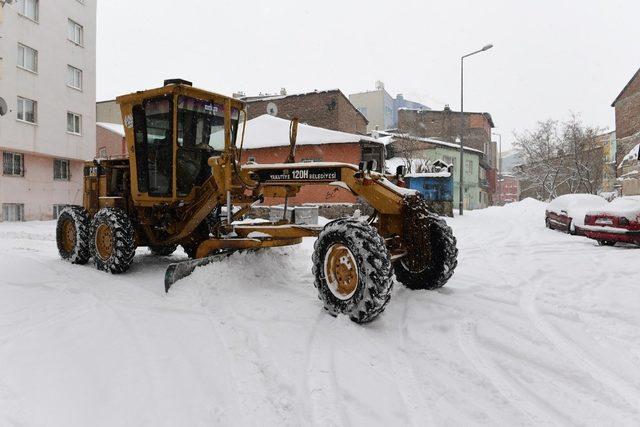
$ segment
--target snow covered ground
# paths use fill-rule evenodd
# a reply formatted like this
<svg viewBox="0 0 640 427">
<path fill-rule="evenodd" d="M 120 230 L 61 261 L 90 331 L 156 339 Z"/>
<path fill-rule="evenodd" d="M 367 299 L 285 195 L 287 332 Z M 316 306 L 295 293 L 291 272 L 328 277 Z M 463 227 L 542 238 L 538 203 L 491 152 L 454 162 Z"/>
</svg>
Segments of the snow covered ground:
<svg viewBox="0 0 640 427">
<path fill-rule="evenodd" d="M 310 267 L 312 238 L 301 246 L 233 256 L 226 262 L 200 268 L 189 278 L 176 284 L 169 296 L 163 293 L 163 271 L 169 261 L 185 257 L 181 252 L 168 259 L 154 257 L 141 248 L 130 273 L 114 277 L 87 266 L 73 266 L 58 259 L 52 222 L 0 224 L 0 426 L 123 426 L 320 425 L 640 425 L 640 328 L 639 249 L 632 247 L 598 247 L 593 241 L 544 229 L 544 204 L 529 200 L 505 207 L 469 212 L 450 221 L 459 240 L 459 266 L 451 281 L 440 292 L 410 291 L 398 284 L 383 316 L 368 326 L 359 326 L 344 318 L 333 318 L 324 313 L 313 289 Z"/>
</svg>

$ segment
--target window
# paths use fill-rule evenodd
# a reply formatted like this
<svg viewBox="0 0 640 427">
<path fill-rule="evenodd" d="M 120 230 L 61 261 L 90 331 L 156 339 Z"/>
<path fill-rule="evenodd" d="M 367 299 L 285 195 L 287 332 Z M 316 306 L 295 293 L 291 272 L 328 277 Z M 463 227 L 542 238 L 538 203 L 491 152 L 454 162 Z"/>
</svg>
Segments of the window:
<svg viewBox="0 0 640 427">
<path fill-rule="evenodd" d="M 53 207 L 53 219 L 57 219 L 59 216 L 61 212 L 67 205 L 63 204 L 54 204 Z"/>
<path fill-rule="evenodd" d="M 75 89 L 82 90 L 82 86 L 83 74 L 82 70 L 69 65 L 67 67 L 67 85 Z"/>
<path fill-rule="evenodd" d="M 23 221 L 24 204 L 8 203 L 4 203 L 2 206 L 2 211 L 3 221 Z"/>
<path fill-rule="evenodd" d="M 3 152 L 3 175 L 8 176 L 24 176 L 24 170 L 23 155 L 19 153 L 7 152 Z"/>
<path fill-rule="evenodd" d="M 69 112 L 67 112 L 67 132 L 78 135 L 82 134 L 81 133 L 81 115 L 75 113 Z"/>
<path fill-rule="evenodd" d="M 38 69 L 38 52 L 34 49 L 22 44 L 18 44 L 18 56 L 17 63 L 18 67 L 37 73 Z"/>
<path fill-rule="evenodd" d="M 74 43 L 81 46 L 83 45 L 83 28 L 81 25 L 70 19 L 68 19 L 68 39 Z"/>
<path fill-rule="evenodd" d="M 473 169 L 473 164 L 471 160 L 466 160 L 465 163 L 465 174 L 471 174 Z"/>
<path fill-rule="evenodd" d="M 250 156 L 249 155 L 247 163 L 248 162 L 249 163 L 256 163 L 256 159 L 255 156 Z"/>
<path fill-rule="evenodd" d="M 17 2 L 18 12 L 19 14 L 36 22 L 38 21 L 39 15 L 39 0 L 18 0 Z"/>
<path fill-rule="evenodd" d="M 17 100 L 17 119 L 21 121 L 32 123 L 36 123 L 37 117 L 37 102 L 26 98 L 18 97 Z"/>
<path fill-rule="evenodd" d="M 103 147 L 99 149 L 99 153 L 98 157 L 101 158 L 107 158 L 107 151 L 106 147 Z"/>
<path fill-rule="evenodd" d="M 55 172 L 53 174 L 54 180 L 61 180 L 68 181 L 70 177 L 69 168 L 69 161 L 62 159 L 54 159 L 53 167 Z"/>
</svg>

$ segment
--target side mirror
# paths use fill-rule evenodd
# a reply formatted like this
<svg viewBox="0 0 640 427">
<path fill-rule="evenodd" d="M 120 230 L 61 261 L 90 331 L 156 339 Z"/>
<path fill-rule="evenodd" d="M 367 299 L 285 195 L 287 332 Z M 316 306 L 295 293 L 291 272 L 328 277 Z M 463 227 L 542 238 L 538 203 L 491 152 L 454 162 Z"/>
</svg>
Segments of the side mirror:
<svg viewBox="0 0 640 427">
<path fill-rule="evenodd" d="M 399 165 L 396 169 L 396 176 L 400 177 L 404 176 L 405 172 L 405 166 L 403 165 Z"/>
<path fill-rule="evenodd" d="M 359 171 L 363 171 L 365 168 L 365 163 L 366 162 L 363 161 L 359 162 L 358 169 Z"/>
</svg>

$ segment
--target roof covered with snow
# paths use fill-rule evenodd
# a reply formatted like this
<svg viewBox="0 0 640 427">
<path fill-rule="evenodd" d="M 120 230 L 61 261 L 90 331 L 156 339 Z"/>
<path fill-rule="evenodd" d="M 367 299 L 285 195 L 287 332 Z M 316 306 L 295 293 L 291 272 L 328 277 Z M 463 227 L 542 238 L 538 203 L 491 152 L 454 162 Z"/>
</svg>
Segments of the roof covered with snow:
<svg viewBox="0 0 640 427">
<path fill-rule="evenodd" d="M 388 137 L 394 138 L 409 139 L 415 141 L 423 142 L 428 143 L 439 146 L 452 148 L 459 149 L 460 144 L 447 142 L 432 138 L 419 137 L 407 134 L 398 133 L 394 133 L 386 131 L 378 131 L 378 140 L 386 145 L 389 143 Z M 485 154 L 480 150 L 465 146 L 464 150 L 468 152 L 476 153 L 481 154 Z"/>
<path fill-rule="evenodd" d="M 102 122 L 97 122 L 96 125 L 102 128 L 106 129 L 123 137 L 125 136 L 124 126 L 122 124 L 118 124 Z"/>
<path fill-rule="evenodd" d="M 284 146 L 289 146 L 289 137 L 290 121 L 266 114 L 247 121 L 245 131 L 243 148 L 247 149 Z M 296 145 L 310 145 L 344 143 L 357 143 L 363 141 L 377 143 L 375 139 L 367 136 L 331 130 L 300 123 L 298 126 Z"/>
</svg>

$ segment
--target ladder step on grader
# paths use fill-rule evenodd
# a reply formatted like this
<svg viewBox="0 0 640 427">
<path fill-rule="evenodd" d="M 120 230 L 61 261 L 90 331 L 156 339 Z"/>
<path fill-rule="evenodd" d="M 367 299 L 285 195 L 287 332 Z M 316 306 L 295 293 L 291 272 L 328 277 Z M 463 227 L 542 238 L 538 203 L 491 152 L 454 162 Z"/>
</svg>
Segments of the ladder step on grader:
<svg viewBox="0 0 640 427">
<path fill-rule="evenodd" d="M 234 252 L 299 244 L 304 237 L 316 237 L 312 259 L 314 283 L 325 309 L 332 315 L 344 314 L 356 323 L 366 323 L 376 318 L 385 309 L 395 279 L 410 289 L 435 289 L 444 285 L 452 275 L 457 264 L 456 240 L 446 222 L 430 211 L 421 196 L 414 191 L 394 185 L 387 175 L 377 172 L 371 161 L 355 165 L 333 162 L 295 163 L 296 118 L 292 121 L 290 133 L 291 151 L 285 162 L 276 164 L 240 164 L 247 107 L 243 101 L 195 88 L 187 80 L 166 80 L 162 87 L 117 97 L 124 125 L 128 155 L 121 158 L 96 159 L 84 165 L 83 206 L 68 206 L 59 214 L 56 235 L 60 257 L 74 264 L 85 264 L 91 260 L 97 269 L 112 273 L 124 273 L 130 268 L 137 247 L 146 246 L 156 255 L 168 256 L 181 245 L 190 259 L 169 265 L 165 275 L 165 290 L 200 266 L 224 260 Z M 269 223 L 237 222 L 266 197 L 282 198 L 285 204 L 306 185 L 331 184 L 347 189 L 370 205 L 374 213 L 368 217 L 346 218 L 331 221 L 323 227 L 301 226 L 283 220 Z"/>
</svg>

